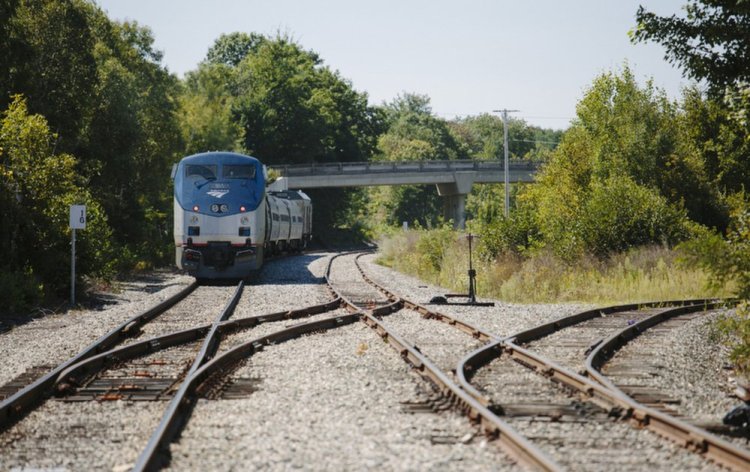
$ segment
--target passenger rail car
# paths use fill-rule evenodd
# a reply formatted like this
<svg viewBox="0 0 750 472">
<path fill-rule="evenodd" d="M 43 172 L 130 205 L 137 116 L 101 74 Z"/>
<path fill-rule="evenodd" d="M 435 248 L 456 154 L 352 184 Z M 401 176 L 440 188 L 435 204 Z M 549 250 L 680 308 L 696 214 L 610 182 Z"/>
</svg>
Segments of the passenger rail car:
<svg viewBox="0 0 750 472">
<path fill-rule="evenodd" d="M 177 266 L 198 278 L 212 279 L 223 278 L 243 278 L 262 267 L 264 255 L 285 251 L 301 251 L 310 239 L 312 232 L 312 206 L 309 197 L 300 191 L 266 192 L 265 184 L 266 176 L 265 168 L 256 158 L 228 152 L 210 152 L 185 157 L 173 168 L 174 192 L 174 236 Z"/>
</svg>

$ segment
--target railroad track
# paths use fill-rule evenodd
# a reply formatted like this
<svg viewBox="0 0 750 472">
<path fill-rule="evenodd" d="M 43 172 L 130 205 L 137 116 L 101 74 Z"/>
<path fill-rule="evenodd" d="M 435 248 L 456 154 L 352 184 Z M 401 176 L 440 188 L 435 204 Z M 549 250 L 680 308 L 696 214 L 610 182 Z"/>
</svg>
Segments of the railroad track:
<svg viewBox="0 0 750 472">
<path fill-rule="evenodd" d="M 602 344 L 607 333 L 623 326 L 633 326 L 630 332 L 636 332 L 656 320 L 662 320 L 720 306 L 722 302 L 703 300 L 689 300 L 614 307 L 587 311 L 527 330 L 503 340 L 494 340 L 472 353 L 460 362 L 456 370 L 461 385 L 485 406 L 495 412 L 512 417 L 543 417 L 555 423 L 564 418 L 588 416 L 595 420 L 610 422 L 609 417 L 626 415 L 638 427 L 645 427 L 706 458 L 731 469 L 745 470 L 750 466 L 748 450 L 734 447 L 704 430 L 698 430 L 678 421 L 665 426 L 656 412 L 629 399 L 623 401 L 579 374 L 586 374 L 586 355 Z M 501 405 L 491 402 L 468 381 L 476 371 L 495 359 L 499 359 L 503 353 L 509 354 L 503 360 L 512 359 L 536 373 L 541 373 L 543 379 L 551 379 L 566 392 L 579 395 L 581 399 L 556 396 L 544 382 L 539 383 L 539 375 L 510 377 L 506 383 L 498 382 L 505 388 L 509 385 L 520 385 L 527 389 L 526 396 L 540 397 L 540 401 Z M 610 338 L 614 340 L 633 335 L 624 330 Z M 548 344 L 536 341 L 553 336 L 558 333 L 557 339 Z M 561 443 L 559 437 L 550 440 L 554 449 L 559 447 Z M 667 455 L 665 467 L 669 470 L 675 466 Z M 577 335 L 561 334 L 566 328 L 573 328 Z M 555 355 L 553 360 L 539 354 L 539 350 Z M 605 466 L 611 455 L 607 454 L 600 466 Z M 704 463 L 694 462 L 696 468 L 704 468 Z M 437 318 L 452 323 L 444 314 Z M 623 455 L 633 456 L 631 449 L 627 449 Z M 571 468 L 585 468 L 583 462 Z M 587 457 L 584 450 L 578 457 Z M 561 459 L 560 464 L 570 465 Z"/>
<path fill-rule="evenodd" d="M 123 378 L 130 379 L 127 369 L 148 367 L 153 372 L 168 371 L 170 376 L 157 374 L 149 378 L 177 378 L 165 389 L 165 383 L 150 390 L 161 390 L 161 399 L 170 402 L 146 447 L 141 452 L 134 470 L 152 470 L 160 468 L 168 461 L 170 444 L 187 422 L 198 398 L 250 393 L 254 385 L 232 375 L 240 365 L 258 352 L 270 346 L 303 336 L 362 321 L 392 346 L 415 371 L 435 386 L 435 395 L 429 400 L 430 408 L 452 408 L 462 411 L 518 463 L 533 469 L 560 470 L 566 464 L 553 460 L 536 441 L 523 437 L 499 415 L 513 410 L 500 408 L 468 382 L 472 373 L 505 354 L 504 360 L 520 361 L 544 376 L 531 375 L 534 381 L 552 379 L 569 391 L 585 397 L 579 404 L 592 403 L 600 412 L 591 414 L 595 407 L 577 406 L 592 416 L 629 418 L 650 429 L 659 418 L 629 399 L 568 369 L 560 367 L 527 350 L 528 344 L 567 326 L 597 318 L 601 310 L 581 314 L 502 340 L 470 324 L 404 299 L 376 284 L 368 278 L 356 260 L 352 261 L 365 283 L 356 282 L 349 276 L 332 275 L 331 268 L 336 258 L 331 258 L 326 269 L 326 281 L 332 292 L 332 301 L 295 310 L 228 320 L 240 295 L 235 294 L 222 312 L 212 322 L 170 332 L 169 328 L 147 332 L 153 337 L 121 343 L 123 339 L 134 335 L 158 313 L 135 318 L 108 335 L 115 338 L 53 369 L 55 376 L 29 397 L 13 395 L 26 400 L 9 409 L 4 424 L 11 424 L 53 392 L 63 395 L 90 390 L 90 395 L 106 395 L 115 392 L 106 385 L 96 386 L 92 378 L 114 383 Z M 456 358 L 436 356 L 429 345 L 418 346 L 399 335 L 403 329 L 413 324 L 421 326 L 428 318 L 441 322 L 453 333 L 453 327 L 469 335 L 469 340 L 456 341 L 454 345 L 463 347 L 487 343 L 460 362 L 455 373 L 450 370 Z M 687 444 L 708 457 L 732 468 L 749 464 L 743 457 L 740 462 L 716 452 L 722 444 L 698 436 L 691 430 Z M 149 386 L 132 382 L 114 395 L 130 395 L 139 390 L 147 392 Z M 337 257 L 355 259 L 358 255 L 342 255 Z M 418 339 L 418 328 L 408 335 Z M 134 367 L 133 359 L 139 359 L 140 367 Z M 175 362 L 168 353 L 177 353 Z M 108 350 L 120 341 L 122 346 Z M 565 417 L 565 412 L 557 415 L 558 419 Z"/>
<path fill-rule="evenodd" d="M 154 400 L 171 401 L 153 435 L 164 434 L 164 425 L 170 427 L 184 416 L 183 406 L 191 400 L 187 395 L 193 374 L 217 352 L 220 336 L 231 337 L 256 326 L 267 324 L 277 324 L 334 310 L 341 304 L 337 299 L 295 310 L 290 310 L 229 320 L 244 289 L 244 283 L 237 286 L 222 312 L 208 325 L 205 310 L 198 313 L 191 312 L 190 300 L 200 296 L 220 295 L 232 288 L 202 287 L 194 284 L 153 308 L 128 320 L 71 359 L 51 370 L 42 377 L 9 396 L 2 404 L 0 411 L 4 412 L 2 426 L 7 430 L 54 394 L 57 401 L 45 408 L 61 412 L 45 411 L 39 414 L 50 415 L 50 420 L 60 422 L 60 416 L 83 417 L 93 409 L 86 404 L 102 405 L 112 400 L 123 400 L 145 406 L 144 420 L 161 416 L 160 407 L 154 407 Z M 37 447 L 35 437 L 22 427 L 18 433 L 9 430 L 10 437 L 32 443 L 17 445 L 23 455 Z M 83 437 L 93 444 L 105 441 L 108 433 L 114 432 L 113 442 L 123 441 L 114 420 L 112 428 L 99 429 L 99 437 Z M 65 453 L 65 446 L 51 446 L 48 436 L 44 441 L 53 450 Z M 269 342 L 278 342 L 283 335 L 269 336 Z M 152 441 L 140 455 L 147 458 Z M 285 330 L 285 334 L 305 331 L 293 328 Z M 144 467 L 138 463 L 137 468 L 155 468 L 148 462 Z M 74 412 L 75 404 L 81 405 L 81 412 Z M 93 419 L 89 424 L 101 423 L 101 419 Z M 164 317 L 160 323 L 154 322 L 160 317 Z M 234 386 L 235 390 L 241 390 L 243 386 Z"/>
<path fill-rule="evenodd" d="M 133 363 L 123 358 L 109 364 L 102 364 L 103 369 L 93 372 L 91 377 L 79 377 L 83 381 L 79 385 L 69 378 L 61 385 L 57 379 L 56 401 L 47 401 L 30 414 L 46 419 L 45 427 L 35 429 L 27 427 L 23 421 L 7 432 L 6 437 L 14 438 L 13 445 L 4 456 L 5 460 L 21 462 L 41 446 L 48 451 L 41 459 L 79 469 L 82 458 L 86 457 L 91 468 L 106 468 L 106 462 L 102 462 L 102 456 L 118 456 L 112 447 L 98 452 L 101 444 L 120 444 L 124 449 L 137 448 L 140 441 L 144 440 L 143 431 L 154 427 L 166 404 L 157 400 L 167 400 L 176 396 L 183 381 L 191 375 L 191 365 L 194 359 L 202 359 L 206 344 L 197 339 L 182 344 L 165 347 L 153 342 L 149 344 L 150 354 Z M 224 295 L 227 291 L 231 296 L 224 309 L 214 309 L 213 317 L 219 315 L 225 317 L 232 313 L 245 284 L 241 282 L 236 288 L 226 287 L 213 295 Z M 61 375 L 66 377 L 67 371 L 99 357 L 111 355 L 112 350 L 90 357 L 64 370 Z M 180 306 L 191 305 L 191 296 L 170 310 L 181 312 Z M 146 428 L 140 428 L 131 421 L 133 417 L 140 418 Z M 126 343 L 115 349 L 125 350 L 140 342 Z M 203 320 L 205 313 L 196 312 L 193 321 Z M 200 286 L 190 295 L 199 296 Z M 128 400 L 124 404 L 115 400 Z M 218 296 L 219 300 L 224 301 L 224 296 Z"/>
<path fill-rule="evenodd" d="M 693 399 L 692 391 L 653 381 L 666 375 L 678 381 L 690 367 L 683 359 L 671 359 L 664 351 L 664 346 L 676 332 L 687 325 L 704 321 L 708 312 L 692 312 L 684 313 L 667 311 L 658 313 L 615 331 L 589 352 L 585 360 L 586 374 L 612 390 L 622 393 L 635 401 L 648 407 L 710 432 L 740 447 L 748 447 L 748 430 L 723 425 L 715 420 L 706 420 L 699 410 L 709 409 L 714 419 L 729 411 L 698 405 L 702 401 Z M 720 389 L 714 388 L 711 393 L 716 396 L 726 395 Z M 711 382 L 708 378 L 696 380 L 701 383 Z"/>
<path fill-rule="evenodd" d="M 645 428 L 702 457 L 734 470 L 746 470 L 750 464 L 750 455 L 747 450 L 735 447 L 710 433 L 663 414 L 583 375 L 587 354 L 604 345 L 601 337 L 606 334 L 616 339 L 622 326 L 629 326 L 634 331 L 648 318 L 671 317 L 717 307 L 719 303 L 701 300 L 681 306 L 663 307 L 658 304 L 628 305 L 588 311 L 539 326 L 488 344 L 464 358 L 457 369 L 461 385 L 476 398 L 486 398 L 487 392 L 492 391 L 492 401 L 486 407 L 520 418 L 514 425 L 525 428 L 550 450 L 555 451 L 563 445 L 571 450 L 592 448 L 590 444 L 580 438 L 569 439 L 562 431 L 549 436 L 534 425 L 546 421 L 548 432 L 565 429 L 560 424 L 581 422 L 587 432 L 599 431 L 598 437 L 604 439 L 600 445 L 602 450 L 601 465 L 613 460 L 613 451 L 624 443 L 615 441 L 616 435 L 602 436 L 600 427 L 607 418 L 626 420 L 638 428 Z M 666 469 L 674 468 L 679 459 L 680 468 L 701 468 L 706 466 L 674 451 L 665 454 L 654 445 L 653 453 L 635 455 L 626 447 L 620 455 L 623 466 L 655 468 L 659 464 Z M 527 375 L 523 382 L 510 380 L 492 385 L 493 377 L 502 377 L 508 369 L 517 369 L 520 364 L 536 375 Z M 578 461 L 579 457 L 587 457 L 581 452 L 556 457 L 573 469 L 585 469 L 590 460 Z M 544 398 L 541 379 L 549 379 L 572 397 L 558 396 Z M 646 444 L 647 440 L 632 436 L 633 444 Z M 485 385 L 481 392 L 471 381 Z M 537 398 L 524 404 L 523 398 Z"/>
<path fill-rule="evenodd" d="M 388 342 L 415 371 L 434 386 L 443 404 L 463 412 L 470 420 L 478 425 L 485 435 L 496 440 L 500 447 L 512 460 L 532 469 L 549 470 L 560 470 L 559 466 L 545 453 L 522 436 L 483 404 L 459 386 L 450 370 L 443 370 L 416 346 L 389 327 L 383 317 L 399 310 L 404 309 L 419 313 L 423 318 L 442 322 L 467 334 L 479 341 L 486 342 L 496 339 L 493 335 L 459 319 L 427 308 L 412 301 L 401 298 L 369 278 L 359 263 L 355 261 L 356 268 L 365 283 L 372 287 L 390 301 L 390 304 L 363 312 L 362 321 L 375 331 L 384 341 Z M 361 300 L 350 300 L 343 294 L 341 297 L 352 310 L 360 309 Z M 364 254 L 359 253 L 357 259 Z"/>
<path fill-rule="evenodd" d="M 355 282 L 348 276 L 338 280 L 331 275 L 331 266 L 336 258 L 332 258 L 326 272 L 326 280 L 337 295 L 339 303 L 349 312 L 299 324 L 242 343 L 207 362 L 190 375 L 180 387 L 185 396 L 173 398 L 170 408 L 136 464 L 134 470 L 150 470 L 162 467 L 169 456 L 169 444 L 182 428 L 199 394 L 212 391 L 243 362 L 268 346 L 280 343 L 303 335 L 332 329 L 362 320 L 399 351 L 402 357 L 419 372 L 440 388 L 440 395 L 433 402 L 441 401 L 446 406 L 460 406 L 474 415 L 475 420 L 482 424 L 486 432 L 494 437 L 501 437 L 501 443 L 510 456 L 537 467 L 541 464 L 547 469 L 554 469 L 553 464 L 542 454 L 475 401 L 458 387 L 451 377 L 435 365 L 415 347 L 402 339 L 382 323 L 380 318 L 404 308 L 405 301 L 382 290 L 374 290 Z M 447 316 L 432 312 L 418 305 L 406 302 L 410 308 L 422 314 L 460 327 L 478 338 L 489 335 Z M 341 283 L 342 291 L 338 290 L 337 282 Z"/>
<path fill-rule="evenodd" d="M 26 415 L 53 393 L 53 387 L 59 375 L 66 369 L 84 360 L 109 349 L 130 337 L 137 335 L 142 327 L 174 306 L 187 297 L 198 287 L 197 283 L 193 283 L 174 295 L 148 310 L 127 320 L 98 339 L 75 356 L 53 368 L 43 375 L 24 386 L 19 385 L 19 390 L 11 394 L 0 403 L 0 431 L 5 430 Z"/>
</svg>

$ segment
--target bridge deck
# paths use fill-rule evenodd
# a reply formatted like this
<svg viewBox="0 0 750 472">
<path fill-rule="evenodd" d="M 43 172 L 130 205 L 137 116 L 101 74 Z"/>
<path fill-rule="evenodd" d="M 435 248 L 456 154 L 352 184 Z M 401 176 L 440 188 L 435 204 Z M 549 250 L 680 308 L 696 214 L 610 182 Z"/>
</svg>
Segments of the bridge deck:
<svg viewBox="0 0 750 472">
<path fill-rule="evenodd" d="M 417 161 L 389 162 L 383 161 L 365 162 L 305 164 L 276 166 L 272 168 L 288 179 L 288 188 L 310 188 L 421 184 L 444 184 L 457 182 L 456 175 L 461 174 L 470 178 L 473 183 L 504 183 L 504 168 L 503 161 L 472 160 L 444 160 L 442 161 Z M 511 160 L 509 164 L 509 178 L 511 182 L 533 182 L 533 176 L 541 165 L 539 161 Z"/>
</svg>

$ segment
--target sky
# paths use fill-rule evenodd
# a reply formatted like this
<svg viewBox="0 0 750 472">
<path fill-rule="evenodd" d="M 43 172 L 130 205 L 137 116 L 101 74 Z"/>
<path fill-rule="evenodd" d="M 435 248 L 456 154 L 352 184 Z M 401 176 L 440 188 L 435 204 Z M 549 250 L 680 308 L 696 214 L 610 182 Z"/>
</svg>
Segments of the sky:
<svg viewBox="0 0 750 472">
<path fill-rule="evenodd" d="M 434 114 L 447 119 L 484 113 L 503 108 L 520 110 L 512 115 L 540 127 L 564 129 L 575 115 L 575 106 L 597 75 L 611 71 L 619 71 L 626 62 L 642 84 L 648 78 L 674 98 L 679 97 L 681 88 L 691 83 L 678 70 L 664 60 L 664 49 L 657 44 L 631 44 L 627 32 L 635 26 L 635 14 L 640 4 L 661 15 L 679 14 L 686 0 L 484 0 L 386 0 L 370 1 L 348 0 L 212 0 L 96 0 L 112 19 L 135 21 L 152 29 L 156 48 L 164 53 L 163 65 L 179 76 L 196 68 L 214 41 L 222 34 L 239 31 L 274 35 L 278 32 L 290 35 L 305 48 L 317 52 L 328 67 L 338 71 L 356 90 L 367 93 L 371 104 L 379 105 L 407 92 L 429 95 Z"/>
</svg>

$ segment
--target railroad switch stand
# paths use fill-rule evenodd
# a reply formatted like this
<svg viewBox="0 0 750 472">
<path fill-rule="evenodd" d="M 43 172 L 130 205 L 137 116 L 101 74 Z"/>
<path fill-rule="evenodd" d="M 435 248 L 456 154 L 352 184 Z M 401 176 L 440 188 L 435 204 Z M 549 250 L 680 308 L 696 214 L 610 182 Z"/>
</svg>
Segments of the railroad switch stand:
<svg viewBox="0 0 750 472">
<path fill-rule="evenodd" d="M 490 302 L 478 302 L 476 299 L 476 271 L 473 267 L 472 248 L 472 241 L 479 236 L 468 233 L 466 237 L 468 241 L 469 249 L 469 264 L 468 275 L 469 279 L 468 294 L 445 294 L 444 297 L 434 297 L 431 301 L 431 303 L 452 305 L 473 306 L 494 306 L 494 303 Z M 467 302 L 451 302 L 447 300 L 451 298 L 467 298 Z"/>
</svg>

